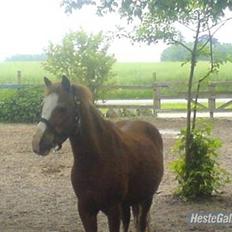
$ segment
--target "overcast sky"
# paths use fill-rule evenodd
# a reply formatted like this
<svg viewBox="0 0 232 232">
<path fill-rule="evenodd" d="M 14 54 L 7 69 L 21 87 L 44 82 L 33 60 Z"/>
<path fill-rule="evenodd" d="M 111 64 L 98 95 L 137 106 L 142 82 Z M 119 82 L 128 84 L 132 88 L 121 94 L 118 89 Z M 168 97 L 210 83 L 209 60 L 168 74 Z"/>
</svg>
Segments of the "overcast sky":
<svg viewBox="0 0 232 232">
<path fill-rule="evenodd" d="M 112 30 L 114 26 L 120 24 L 120 19 L 116 16 L 109 16 L 105 18 L 95 16 L 95 11 L 88 8 L 81 11 L 76 11 L 71 15 L 66 15 L 63 8 L 60 5 L 61 0 L 0 0 L 0 28 L 1 32 L 0 41 L 0 60 L 3 60 L 4 58 L 14 54 L 26 54 L 41 53 L 47 46 L 49 41 L 56 42 L 60 41 L 66 32 L 78 30 L 81 26 L 86 32 L 93 32 Z M 150 47 L 144 46 L 134 46 L 130 45 L 130 42 L 125 40 L 117 40 L 112 44 L 111 51 L 115 54 L 118 61 L 123 62 L 143 61 L 146 62 L 158 61 L 162 50 L 167 46 L 161 43 Z M 232 42 L 232 35 L 231 31 L 232 27 L 232 23 L 228 23 L 216 36 L 220 42 Z"/>
</svg>

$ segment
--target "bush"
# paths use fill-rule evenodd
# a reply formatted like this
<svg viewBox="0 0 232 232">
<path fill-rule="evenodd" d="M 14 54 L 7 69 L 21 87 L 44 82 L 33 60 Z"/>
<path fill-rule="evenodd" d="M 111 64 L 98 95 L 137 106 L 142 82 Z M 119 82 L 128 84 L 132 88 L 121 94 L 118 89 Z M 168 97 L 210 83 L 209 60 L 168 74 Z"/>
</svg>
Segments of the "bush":
<svg viewBox="0 0 232 232">
<path fill-rule="evenodd" d="M 72 32 L 66 35 L 62 40 L 61 44 L 56 44 L 50 43 L 47 49 L 46 53 L 47 57 L 47 61 L 43 63 L 43 67 L 48 71 L 54 75 L 60 77 L 64 74 L 68 76 L 71 80 L 75 80 L 89 87 L 93 94 L 94 98 L 98 97 L 100 92 L 104 93 L 106 91 L 101 89 L 102 85 L 109 82 L 109 81 L 113 76 L 112 67 L 116 60 L 113 55 L 109 55 L 108 52 L 110 44 L 109 38 L 108 38 L 101 32 L 95 35 L 93 34 L 88 34 L 82 30 L 77 32 Z"/>
<path fill-rule="evenodd" d="M 176 178 L 179 185 L 176 192 L 178 195 L 187 199 L 194 199 L 211 196 L 214 192 L 218 192 L 218 189 L 230 181 L 229 174 L 223 169 L 222 169 L 217 161 L 218 155 L 217 149 L 221 147 L 222 143 L 219 139 L 211 137 L 211 127 L 207 124 L 205 124 L 200 127 L 194 130 L 192 136 L 191 151 L 192 157 L 191 162 L 187 163 L 185 161 L 185 150 L 184 152 L 186 137 L 186 131 L 182 129 L 180 137 L 177 141 L 175 149 L 176 152 L 179 152 L 179 158 L 172 163 L 171 166 L 172 170 L 176 173 Z"/>
<path fill-rule="evenodd" d="M 36 87 L 32 87 L 28 88 L 25 88 L 14 91 L 9 92 L 1 99 L 0 104 L 0 121 L 3 122 L 13 122 L 28 123 L 32 123 L 38 121 L 40 117 L 41 111 L 41 104 L 43 96 L 42 92 L 43 92 L 42 88 Z"/>
</svg>

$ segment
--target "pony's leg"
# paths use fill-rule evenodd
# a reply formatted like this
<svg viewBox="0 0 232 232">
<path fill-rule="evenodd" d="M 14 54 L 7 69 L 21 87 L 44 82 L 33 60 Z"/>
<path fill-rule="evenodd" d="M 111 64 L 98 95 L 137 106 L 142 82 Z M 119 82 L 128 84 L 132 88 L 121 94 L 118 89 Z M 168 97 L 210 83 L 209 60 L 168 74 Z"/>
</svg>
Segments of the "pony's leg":
<svg viewBox="0 0 232 232">
<path fill-rule="evenodd" d="M 128 232 L 129 225 L 130 221 L 130 206 L 129 206 L 126 204 L 122 204 L 121 211 L 121 217 L 123 225 L 123 230 L 124 232 Z"/>
<path fill-rule="evenodd" d="M 151 232 L 152 231 L 151 228 L 151 216 L 150 209 L 147 216 L 147 232 Z"/>
<path fill-rule="evenodd" d="M 139 211 L 140 211 L 139 214 L 139 224 L 138 231 L 141 232 L 145 232 L 146 230 L 146 228 L 148 224 L 149 211 L 152 203 L 152 198 L 148 198 L 150 199 L 147 199 L 143 202 L 140 204 Z"/>
<path fill-rule="evenodd" d="M 120 230 L 120 205 L 117 205 L 111 208 L 112 209 L 107 210 L 106 214 L 108 218 L 109 230 L 111 232 L 119 232 Z"/>
<path fill-rule="evenodd" d="M 139 205 L 134 205 L 133 204 L 132 209 L 134 220 L 134 224 L 136 231 L 137 232 L 139 232 Z"/>
<path fill-rule="evenodd" d="M 87 232 L 97 232 L 97 215 L 98 211 L 96 210 L 91 209 L 88 205 L 81 201 L 78 201 L 78 208 L 79 214 L 85 230 Z"/>
</svg>

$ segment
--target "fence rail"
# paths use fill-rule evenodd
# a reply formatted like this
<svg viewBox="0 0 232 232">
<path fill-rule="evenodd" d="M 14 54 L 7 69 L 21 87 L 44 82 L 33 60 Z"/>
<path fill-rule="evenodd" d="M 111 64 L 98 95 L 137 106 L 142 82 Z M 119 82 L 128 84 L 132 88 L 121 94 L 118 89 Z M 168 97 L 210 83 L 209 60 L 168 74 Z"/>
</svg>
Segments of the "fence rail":
<svg viewBox="0 0 232 232">
<path fill-rule="evenodd" d="M 167 109 L 162 108 L 162 100 L 186 100 L 187 103 L 187 92 L 176 92 L 175 95 L 169 95 L 162 93 L 162 89 L 169 89 L 175 86 L 179 85 L 183 85 L 185 90 L 186 85 L 182 82 L 159 82 L 155 81 L 151 84 L 147 85 L 127 85 L 105 86 L 102 87 L 108 89 L 114 89 L 141 90 L 150 89 L 153 93 L 151 97 L 153 99 L 153 103 L 151 104 L 142 105 L 137 103 L 133 104 L 114 104 L 102 103 L 98 102 L 97 106 L 100 108 L 109 108 L 113 109 L 115 108 L 120 109 L 118 108 L 139 109 L 152 109 L 155 116 L 159 113 L 186 112 L 186 109 L 179 109 L 175 108 Z M 232 91 L 221 92 L 217 92 L 217 85 L 230 85 L 232 90 L 232 81 L 213 81 L 208 84 L 208 91 L 203 91 L 199 93 L 199 99 L 206 99 L 208 104 L 206 106 L 198 102 L 199 110 L 197 111 L 204 112 L 209 112 L 212 119 L 215 112 L 232 112 L 232 108 L 227 108 L 232 105 Z M 219 106 L 216 104 L 219 99 L 226 100 Z M 192 94 L 192 101 L 194 101 L 196 94 L 194 91 Z"/>
<path fill-rule="evenodd" d="M 169 90 L 173 88 L 178 85 L 183 85 L 183 89 L 186 89 L 186 84 L 182 82 L 162 82 L 154 81 L 153 83 L 144 85 L 121 85 L 103 86 L 104 89 L 111 90 L 119 89 L 128 90 L 135 90 L 133 91 L 142 90 L 151 90 L 152 96 L 151 94 L 152 104 L 139 104 L 135 99 L 135 103 L 131 104 L 127 104 L 119 103 L 121 104 L 107 103 L 98 101 L 96 105 L 100 108 L 117 109 L 121 108 L 124 109 L 151 109 L 156 117 L 157 113 L 161 113 L 163 112 L 167 113 L 178 112 L 186 112 L 186 109 L 180 109 L 174 108 L 166 109 L 162 107 L 162 100 L 187 100 L 187 93 L 183 91 L 179 92 L 175 92 L 175 95 L 169 95 L 162 90 Z M 227 108 L 232 105 L 232 81 L 213 81 L 208 84 L 208 90 L 200 92 L 199 97 L 201 99 L 207 99 L 207 106 L 206 106 L 198 102 L 199 111 L 204 112 L 209 112 L 211 117 L 213 118 L 215 112 L 232 112 L 232 108 Z M 0 84 L 0 89 L 19 89 L 24 88 L 30 86 L 36 86 L 34 85 L 22 84 L 21 72 L 19 70 L 17 73 L 17 83 L 8 83 Z M 231 86 L 231 91 L 221 92 L 217 92 L 217 87 L 222 85 Z M 217 100 L 224 99 L 225 101 L 219 106 L 217 106 Z M 197 94 L 193 93 L 192 98 L 193 96 L 192 102 Z"/>
</svg>

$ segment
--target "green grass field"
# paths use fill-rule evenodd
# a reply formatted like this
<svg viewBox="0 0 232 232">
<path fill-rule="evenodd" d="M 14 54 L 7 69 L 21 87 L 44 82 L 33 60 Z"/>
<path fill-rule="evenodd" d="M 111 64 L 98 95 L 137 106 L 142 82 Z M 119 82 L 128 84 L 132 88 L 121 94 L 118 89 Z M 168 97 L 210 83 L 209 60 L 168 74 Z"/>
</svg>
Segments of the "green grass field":
<svg viewBox="0 0 232 232">
<path fill-rule="evenodd" d="M 189 69 L 189 65 L 181 66 L 181 62 L 164 62 L 160 63 L 116 63 L 113 68 L 115 75 L 114 79 L 114 83 L 119 84 L 146 84 L 153 83 L 153 77 L 152 73 L 156 72 L 156 77 L 157 81 L 163 82 L 168 81 L 187 81 L 188 77 Z M 17 70 L 20 70 L 22 73 L 22 83 L 29 84 L 37 84 L 42 83 L 44 76 L 48 76 L 53 80 L 57 79 L 56 78 L 43 69 L 40 62 L 2 62 L 0 65 L 0 83 L 17 83 Z M 111 98 L 121 97 L 126 98 L 150 98 L 153 92 L 141 90 L 135 91 L 119 90 L 109 94 Z M 231 69 L 232 71 L 232 66 L 231 62 L 226 64 L 222 65 L 219 72 L 211 77 L 210 80 L 232 80 Z M 205 62 L 201 62 L 197 65 L 196 72 L 196 79 L 202 78 L 207 70 L 209 65 Z M 177 89 L 173 92 L 180 90 L 184 91 L 185 87 L 184 83 L 180 86 L 176 86 Z M 220 87 L 220 91 L 224 91 L 229 86 Z"/>
<path fill-rule="evenodd" d="M 117 75 L 115 78 L 115 80 L 122 84 L 125 83 L 129 84 L 150 83 L 153 81 L 152 73 L 155 72 L 156 74 L 157 81 L 187 81 L 189 73 L 189 65 L 181 66 L 181 62 L 162 62 L 158 63 L 115 63 L 114 70 Z M 232 79 L 232 76 L 230 76 L 230 71 L 232 68 L 232 64 L 229 63 L 222 66 L 220 72 L 216 75 L 213 76 L 213 79 L 216 80 L 220 79 L 225 80 Z M 208 69 L 208 64 L 205 62 L 201 62 L 196 69 L 196 78 L 202 78 Z"/>
<path fill-rule="evenodd" d="M 187 80 L 189 71 L 189 65 L 181 66 L 181 62 L 162 62 L 158 63 L 116 63 L 113 68 L 115 74 L 115 81 L 119 84 L 134 84 L 149 83 L 153 81 L 152 73 L 156 72 L 158 81 L 174 81 Z M 22 74 L 22 81 L 25 83 L 39 83 L 42 81 L 42 77 L 46 75 L 54 79 L 53 76 L 43 69 L 40 62 L 0 62 L 0 82 L 16 82 L 16 76 L 17 70 L 21 70 Z M 232 71 L 232 63 L 228 63 L 221 66 L 219 73 L 214 75 L 211 79 L 218 80 L 232 80 L 231 69 Z M 205 62 L 200 62 L 196 69 L 196 77 L 200 79 L 208 68 L 208 64 Z"/>
</svg>

